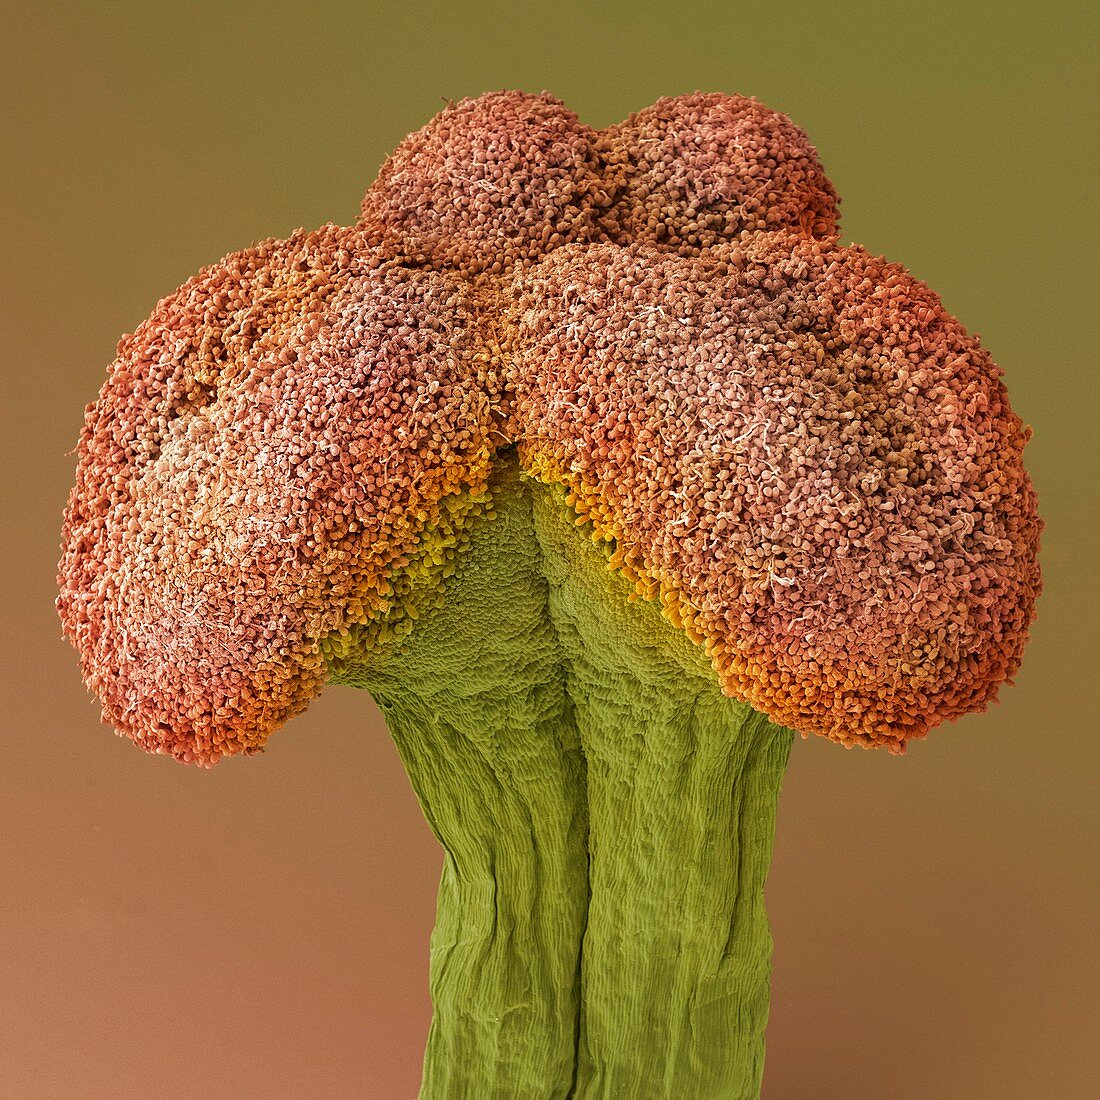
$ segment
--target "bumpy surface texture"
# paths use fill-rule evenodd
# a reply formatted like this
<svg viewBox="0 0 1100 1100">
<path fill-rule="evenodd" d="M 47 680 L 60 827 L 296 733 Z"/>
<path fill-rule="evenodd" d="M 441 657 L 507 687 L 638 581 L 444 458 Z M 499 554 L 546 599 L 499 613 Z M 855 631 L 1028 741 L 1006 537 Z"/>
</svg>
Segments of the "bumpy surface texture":
<svg viewBox="0 0 1100 1100">
<path fill-rule="evenodd" d="M 1039 590 L 1037 502 L 1020 457 L 1029 433 L 1009 408 L 998 368 L 929 290 L 899 267 L 837 242 L 836 196 L 803 132 L 784 117 L 740 96 L 694 95 L 660 101 L 614 128 L 592 132 L 553 97 L 504 92 L 455 103 L 396 150 L 365 197 L 360 223 L 264 243 L 203 270 L 122 341 L 98 401 L 88 408 L 64 530 L 58 610 L 108 722 L 147 748 L 201 764 L 260 748 L 270 732 L 303 707 L 358 647 L 403 637 L 445 588 L 474 518 L 490 509 L 489 475 L 503 451 L 540 480 L 564 484 L 578 513 L 616 547 L 612 561 L 708 654 L 723 690 L 795 730 L 897 751 L 939 722 L 985 706 L 1018 666 Z"/>
</svg>

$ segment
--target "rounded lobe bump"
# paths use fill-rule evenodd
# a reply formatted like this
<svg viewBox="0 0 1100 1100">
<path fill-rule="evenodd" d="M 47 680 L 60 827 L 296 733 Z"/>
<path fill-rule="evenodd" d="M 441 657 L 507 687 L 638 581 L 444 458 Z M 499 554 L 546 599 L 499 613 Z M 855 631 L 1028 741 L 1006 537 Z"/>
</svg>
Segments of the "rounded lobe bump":
<svg viewBox="0 0 1100 1100">
<path fill-rule="evenodd" d="M 790 228 L 821 239 L 838 233 L 838 196 L 805 132 L 784 115 L 740 95 L 697 93 L 662 99 L 600 134 L 599 145 L 604 154 L 627 164 L 623 188 L 616 201 L 612 238 L 619 243 L 644 243 L 688 255 L 735 238 L 743 231 L 769 231 Z"/>
<path fill-rule="evenodd" d="M 1041 584 L 1036 559 L 1039 532 L 1035 496 L 1020 458 L 1028 434 L 1008 406 L 997 367 L 928 289 L 900 268 L 862 252 L 786 232 L 751 235 L 695 258 L 615 246 L 562 249 L 524 277 L 510 312 L 515 334 L 515 404 L 523 464 L 535 477 L 568 485 L 574 505 L 602 537 L 617 540 L 614 563 L 634 578 L 640 594 L 661 600 L 667 615 L 707 649 L 726 690 L 796 730 L 895 751 L 943 720 L 984 707 L 1018 665 Z"/>
<path fill-rule="evenodd" d="M 593 142 L 594 132 L 551 95 L 503 91 L 453 103 L 401 143 L 385 164 L 363 200 L 360 222 L 386 254 L 408 264 L 451 268 L 462 273 L 501 273 L 520 260 L 535 258 L 562 243 L 591 241 L 603 235 L 598 221 L 610 202 Z"/>
<path fill-rule="evenodd" d="M 58 606 L 65 630 L 81 654 L 86 681 L 103 703 L 104 719 L 143 747 L 207 765 L 233 753 L 258 751 L 271 731 L 305 707 L 328 677 L 320 640 L 387 610 L 394 575 L 416 556 L 423 531 L 455 517 L 447 498 L 478 493 L 487 478 L 489 411 L 473 380 L 477 339 L 474 306 L 462 285 L 438 273 L 403 270 L 362 256 L 336 294 L 300 314 L 292 336 L 256 355 L 229 355 L 214 399 L 197 413 L 170 421 L 143 419 L 118 395 L 142 390 L 175 365 L 138 352 L 142 342 L 127 344 L 114 365 L 81 445 L 77 483 L 66 520 Z M 164 346 L 175 341 L 167 313 L 158 322 Z M 288 285 L 289 273 L 269 271 L 264 285 Z M 134 444 L 126 451 L 113 438 L 124 429 Z M 187 338 L 205 337 L 201 323 Z"/>
</svg>

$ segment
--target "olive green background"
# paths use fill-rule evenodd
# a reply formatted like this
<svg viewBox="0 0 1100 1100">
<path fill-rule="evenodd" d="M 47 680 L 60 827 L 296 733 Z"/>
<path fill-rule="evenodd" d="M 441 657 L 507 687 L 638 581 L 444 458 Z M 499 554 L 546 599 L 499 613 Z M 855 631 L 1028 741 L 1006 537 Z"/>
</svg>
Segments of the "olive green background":
<svg viewBox="0 0 1100 1100">
<path fill-rule="evenodd" d="M 427 947 L 441 857 L 368 695 L 334 687 L 273 739 L 266 754 L 203 772 L 145 755 L 101 726 L 52 609 L 59 526 L 84 405 L 94 399 L 118 338 L 200 266 L 257 239 L 356 216 L 360 196 L 391 147 L 451 99 L 506 87 L 553 91 L 591 125 L 606 125 L 666 94 L 712 89 L 755 95 L 807 128 L 841 194 L 844 235 L 902 262 L 936 289 L 1004 367 L 1014 408 L 1036 431 L 1027 456 L 1048 525 L 1042 552 L 1047 588 L 1021 675 L 991 711 L 939 729 L 901 758 L 797 739 L 782 796 L 768 901 L 776 947 L 765 1095 L 772 1098 L 1061 1098 L 1100 1095 L 1098 900 L 1096 501 L 1096 19 L 1084 4 L 437 4 L 42 4 L 5 6 L 2 32 L 3 132 L 3 684 L 0 777 L 0 1095 L 16 1097 L 414 1097 L 428 1020 Z"/>
</svg>

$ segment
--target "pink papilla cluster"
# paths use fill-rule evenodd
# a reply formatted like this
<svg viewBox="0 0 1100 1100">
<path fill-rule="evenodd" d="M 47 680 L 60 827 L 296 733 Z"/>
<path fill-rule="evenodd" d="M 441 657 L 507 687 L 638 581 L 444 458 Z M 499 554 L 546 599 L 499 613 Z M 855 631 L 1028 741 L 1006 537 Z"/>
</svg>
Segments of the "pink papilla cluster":
<svg viewBox="0 0 1100 1100">
<path fill-rule="evenodd" d="M 397 149 L 368 192 L 356 227 L 328 227 L 233 254 L 189 281 L 122 342 L 98 401 L 88 409 L 63 536 L 58 610 L 108 722 L 146 748 L 204 764 L 261 747 L 268 734 L 309 702 L 326 680 L 325 639 L 390 612 L 401 571 L 439 544 L 453 544 L 484 502 L 495 455 L 513 446 L 530 475 L 567 486 L 575 509 L 616 545 L 613 560 L 710 654 L 724 690 L 801 732 L 896 751 L 940 721 L 983 707 L 1018 667 L 1039 590 L 1037 502 L 1020 457 L 1029 433 L 1010 410 L 997 366 L 930 291 L 901 268 L 836 241 L 836 196 L 803 132 L 784 117 L 740 96 L 698 95 L 663 100 L 607 131 L 590 131 L 553 97 L 501 92 L 451 106 Z"/>
</svg>

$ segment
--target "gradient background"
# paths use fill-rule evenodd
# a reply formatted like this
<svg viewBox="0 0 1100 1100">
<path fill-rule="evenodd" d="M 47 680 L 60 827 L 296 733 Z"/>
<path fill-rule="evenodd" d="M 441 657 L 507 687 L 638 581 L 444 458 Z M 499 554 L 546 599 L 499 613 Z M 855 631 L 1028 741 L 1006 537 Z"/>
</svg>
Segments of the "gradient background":
<svg viewBox="0 0 1100 1100">
<path fill-rule="evenodd" d="M 356 217 L 360 197 L 389 149 L 451 99 L 506 87 L 553 91 L 591 125 L 607 125 L 663 95 L 702 89 L 753 94 L 807 128 L 841 194 L 844 235 L 902 262 L 933 286 L 1004 366 L 1014 408 L 1036 431 L 1027 455 L 1048 527 L 1042 551 L 1047 587 L 1019 682 L 992 711 L 937 731 L 904 759 L 797 739 L 782 796 L 768 900 L 776 949 L 765 1090 L 767 1098 L 1058 1098 L 1100 1096 L 1100 875 L 1096 754 L 1097 681 L 1095 332 L 1097 312 L 1095 19 L 1084 4 L 692 4 L 415 5 L 141 4 L 12 5 L 2 33 L 3 131 L 3 685 L 0 778 L 0 1095 L 7 1097 L 361 1097 L 412 1100 L 428 1023 L 427 946 L 441 856 L 368 695 L 335 687 L 272 740 L 268 753 L 203 772 L 145 755 L 101 726 L 52 609 L 60 519 L 76 461 L 69 452 L 121 334 L 202 265 L 260 238 Z"/>
</svg>

